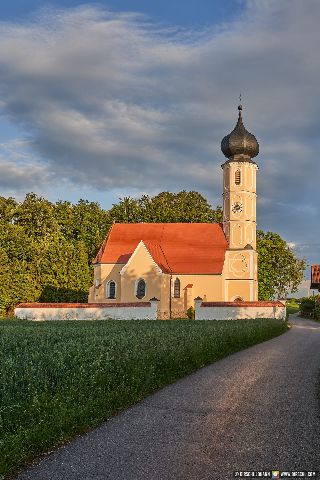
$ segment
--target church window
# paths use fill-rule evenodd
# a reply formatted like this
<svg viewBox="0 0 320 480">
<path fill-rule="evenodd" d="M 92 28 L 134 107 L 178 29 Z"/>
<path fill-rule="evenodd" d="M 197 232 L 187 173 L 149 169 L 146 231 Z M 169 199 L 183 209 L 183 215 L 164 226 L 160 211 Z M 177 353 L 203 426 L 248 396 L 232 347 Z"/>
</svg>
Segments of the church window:
<svg viewBox="0 0 320 480">
<path fill-rule="evenodd" d="M 142 279 L 140 279 L 137 284 L 136 292 L 136 296 L 138 299 L 142 299 L 146 294 L 146 285 L 144 280 Z"/>
<path fill-rule="evenodd" d="M 175 282 L 174 280 L 174 298 L 180 298 L 180 282 L 179 278 L 176 278 Z"/>
<path fill-rule="evenodd" d="M 106 295 L 108 299 L 115 299 L 116 297 L 116 285 L 115 281 L 111 280 L 107 283 L 106 288 Z"/>
<path fill-rule="evenodd" d="M 236 185 L 240 185 L 241 181 L 241 172 L 240 170 L 236 170 L 235 175 L 235 183 Z"/>
</svg>

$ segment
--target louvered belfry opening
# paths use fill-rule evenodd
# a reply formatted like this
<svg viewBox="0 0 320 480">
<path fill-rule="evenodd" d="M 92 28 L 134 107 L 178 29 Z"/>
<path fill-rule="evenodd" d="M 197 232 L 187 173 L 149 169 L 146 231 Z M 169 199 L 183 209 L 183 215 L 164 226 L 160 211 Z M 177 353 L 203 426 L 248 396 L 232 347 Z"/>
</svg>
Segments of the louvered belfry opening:
<svg viewBox="0 0 320 480">
<path fill-rule="evenodd" d="M 240 185 L 241 181 L 241 172 L 240 170 L 236 170 L 235 175 L 235 183 L 236 185 Z"/>
<path fill-rule="evenodd" d="M 174 298 L 180 298 L 180 282 L 179 278 L 176 278 L 175 282 L 174 283 Z"/>
<path fill-rule="evenodd" d="M 138 282 L 137 287 L 137 291 L 136 296 L 138 299 L 142 299 L 145 295 L 146 291 L 146 285 L 144 280 L 142 279 L 141 278 Z"/>
</svg>

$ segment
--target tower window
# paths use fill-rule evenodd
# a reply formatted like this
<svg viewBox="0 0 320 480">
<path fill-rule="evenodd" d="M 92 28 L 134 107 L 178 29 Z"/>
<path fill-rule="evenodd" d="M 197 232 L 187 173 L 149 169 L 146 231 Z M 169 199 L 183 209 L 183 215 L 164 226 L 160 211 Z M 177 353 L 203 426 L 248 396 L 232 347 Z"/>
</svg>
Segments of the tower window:
<svg viewBox="0 0 320 480">
<path fill-rule="evenodd" d="M 175 282 L 174 280 L 174 298 L 180 298 L 180 282 L 179 278 L 176 278 Z"/>
<path fill-rule="evenodd" d="M 240 170 L 236 170 L 235 175 L 235 183 L 236 185 L 240 185 L 241 181 L 241 172 Z"/>
<path fill-rule="evenodd" d="M 115 281 L 111 280 L 107 283 L 106 288 L 106 295 L 108 299 L 115 299 L 116 297 L 116 285 Z"/>
<path fill-rule="evenodd" d="M 136 292 L 136 296 L 138 299 L 142 299 L 146 294 L 146 285 L 144 280 L 142 279 L 140 279 L 137 284 Z"/>
</svg>

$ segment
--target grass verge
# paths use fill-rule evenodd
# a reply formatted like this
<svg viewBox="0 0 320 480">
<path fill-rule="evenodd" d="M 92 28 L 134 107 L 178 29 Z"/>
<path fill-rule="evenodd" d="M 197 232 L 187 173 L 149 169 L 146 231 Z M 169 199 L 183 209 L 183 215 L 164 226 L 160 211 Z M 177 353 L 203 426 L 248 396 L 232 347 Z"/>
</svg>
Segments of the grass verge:
<svg viewBox="0 0 320 480">
<path fill-rule="evenodd" d="M 0 349 L 1 353 L 0 378 L 0 477 L 4 478 L 22 466 L 34 456 L 46 451 L 55 445 L 102 422 L 114 414 L 137 402 L 152 392 L 204 366 L 232 353 L 282 334 L 288 328 L 286 323 L 277 320 L 233 321 L 100 321 L 90 322 L 82 321 L 34 323 L 23 321 L 0 321 Z"/>
</svg>

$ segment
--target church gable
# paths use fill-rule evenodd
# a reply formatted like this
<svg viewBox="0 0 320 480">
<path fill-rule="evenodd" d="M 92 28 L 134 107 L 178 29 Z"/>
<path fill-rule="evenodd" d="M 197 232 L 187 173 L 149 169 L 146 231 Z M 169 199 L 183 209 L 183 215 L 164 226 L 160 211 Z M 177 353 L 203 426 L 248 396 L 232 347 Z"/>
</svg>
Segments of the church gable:
<svg viewBox="0 0 320 480">
<path fill-rule="evenodd" d="M 123 301 L 129 302 L 138 301 L 143 301 L 155 297 L 161 300 L 162 293 L 163 273 L 160 267 L 155 261 L 143 241 L 140 241 L 127 263 L 120 271 L 121 281 L 121 288 Z"/>
<path fill-rule="evenodd" d="M 141 240 L 126 264 L 120 271 L 120 275 L 139 276 L 147 273 L 150 274 L 159 274 L 163 273 L 161 269 L 157 263 L 156 263 L 147 247 L 142 240 Z"/>
</svg>

